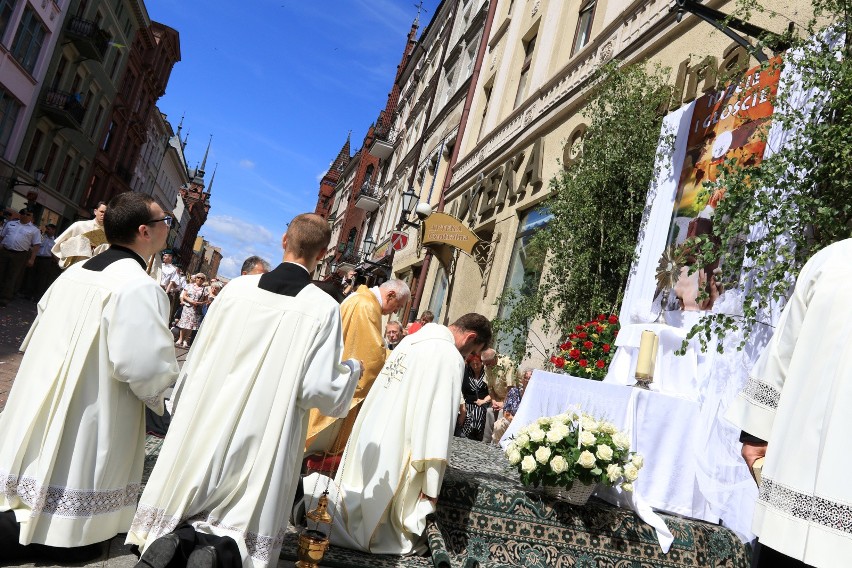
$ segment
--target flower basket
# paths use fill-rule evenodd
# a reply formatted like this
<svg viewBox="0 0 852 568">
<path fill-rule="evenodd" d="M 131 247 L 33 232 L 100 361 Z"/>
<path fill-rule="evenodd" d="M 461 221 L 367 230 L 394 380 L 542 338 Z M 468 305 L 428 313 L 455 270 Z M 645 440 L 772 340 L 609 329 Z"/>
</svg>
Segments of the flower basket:
<svg viewBox="0 0 852 568">
<path fill-rule="evenodd" d="M 607 373 L 609 364 L 613 355 L 615 342 L 620 326 L 617 316 L 600 314 L 596 319 L 576 325 L 565 341 L 560 344 L 546 365 L 548 369 L 558 373 L 566 373 L 576 377 L 603 380 Z"/>
<path fill-rule="evenodd" d="M 574 505 L 582 506 L 585 505 L 591 496 L 597 490 L 597 484 L 583 484 L 576 481 L 570 489 L 559 486 L 542 485 L 542 490 L 546 495 L 555 499 L 562 500 Z"/>
<path fill-rule="evenodd" d="M 642 456 L 630 451 L 630 437 L 616 428 L 614 424 L 581 412 L 570 411 L 557 416 L 541 418 L 523 428 L 512 438 L 505 451 L 510 465 L 517 467 L 524 485 L 536 487 L 543 486 L 546 493 L 576 504 L 585 503 L 599 484 L 605 486 L 619 486 L 622 490 L 631 491 L 644 462 Z M 568 496 L 568 492 L 580 494 L 576 496 Z"/>
</svg>

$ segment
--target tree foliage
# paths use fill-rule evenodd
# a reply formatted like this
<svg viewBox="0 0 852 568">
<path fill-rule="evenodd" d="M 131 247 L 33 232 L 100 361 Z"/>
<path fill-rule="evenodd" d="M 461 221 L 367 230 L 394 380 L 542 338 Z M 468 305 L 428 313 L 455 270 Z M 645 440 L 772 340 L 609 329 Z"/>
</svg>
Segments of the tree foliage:
<svg viewBox="0 0 852 568">
<path fill-rule="evenodd" d="M 667 101 L 669 95 L 662 70 L 650 72 L 638 65 L 624 66 L 612 61 L 599 69 L 594 79 L 593 96 L 583 111 L 588 127 L 583 139 L 582 155 L 573 165 L 550 181 L 551 194 L 544 205 L 554 215 L 548 225 L 533 236 L 529 250 L 545 268 L 539 282 L 527 282 L 519 289 L 507 289 L 499 299 L 502 315 L 494 323 L 499 335 L 512 338 L 512 356 L 519 361 L 536 348 L 543 354 L 550 347 L 528 341 L 529 325 L 534 320 L 542 321 L 545 332 L 555 331 L 565 335 L 577 322 L 588 320 L 600 313 L 617 312 L 623 296 L 650 183 L 655 174 L 655 157 L 660 136 L 661 118 L 659 110 Z"/>
<path fill-rule="evenodd" d="M 852 162 L 852 25 L 852 0 L 813 0 L 814 18 L 799 30 L 798 37 L 784 56 L 785 67 L 794 61 L 801 91 L 811 95 L 803 98 L 794 91 L 780 89 L 775 102 L 774 126 L 794 133 L 758 165 L 740 164 L 731 159 L 725 163 L 717 180 L 704 186 L 709 191 L 725 189 L 725 196 L 715 212 L 714 232 L 719 239 L 716 246 L 707 238 L 699 240 L 702 261 L 708 264 L 720 258 L 722 269 L 721 281 L 728 288 L 739 287 L 744 299 L 742 315 L 710 314 L 691 330 L 689 337 L 698 337 L 705 347 L 713 337 L 722 337 L 734 330 L 746 331 L 771 324 L 771 314 L 784 304 L 803 265 L 814 253 L 832 243 L 849 237 L 852 226 L 852 177 L 848 171 Z M 743 14 L 764 10 L 755 0 L 746 0 L 739 4 Z M 747 332 L 739 347 L 743 348 L 749 336 Z"/>
</svg>

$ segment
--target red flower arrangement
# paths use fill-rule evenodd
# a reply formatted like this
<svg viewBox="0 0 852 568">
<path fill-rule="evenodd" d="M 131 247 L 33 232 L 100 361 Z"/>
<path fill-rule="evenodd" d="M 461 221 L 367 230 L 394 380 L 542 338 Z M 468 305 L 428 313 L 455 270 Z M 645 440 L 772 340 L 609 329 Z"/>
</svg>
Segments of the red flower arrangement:
<svg viewBox="0 0 852 568">
<path fill-rule="evenodd" d="M 574 332 L 570 333 L 567 340 L 558 346 L 558 351 L 550 357 L 550 367 L 556 371 L 578 377 L 596 380 L 603 380 L 607 372 L 610 361 L 614 352 L 614 345 L 620 326 L 617 316 L 601 314 L 593 320 L 574 326 Z"/>
</svg>

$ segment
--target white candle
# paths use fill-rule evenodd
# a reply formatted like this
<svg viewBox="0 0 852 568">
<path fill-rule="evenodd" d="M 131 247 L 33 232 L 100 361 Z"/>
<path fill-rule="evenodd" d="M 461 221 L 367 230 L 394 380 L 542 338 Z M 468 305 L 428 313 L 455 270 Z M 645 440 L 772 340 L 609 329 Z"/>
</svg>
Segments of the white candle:
<svg viewBox="0 0 852 568">
<path fill-rule="evenodd" d="M 642 334 L 640 343 L 639 352 L 635 375 L 637 379 L 648 379 L 652 378 L 653 372 L 653 363 L 655 354 L 654 347 L 656 335 L 653 331 L 644 330 Z"/>
</svg>

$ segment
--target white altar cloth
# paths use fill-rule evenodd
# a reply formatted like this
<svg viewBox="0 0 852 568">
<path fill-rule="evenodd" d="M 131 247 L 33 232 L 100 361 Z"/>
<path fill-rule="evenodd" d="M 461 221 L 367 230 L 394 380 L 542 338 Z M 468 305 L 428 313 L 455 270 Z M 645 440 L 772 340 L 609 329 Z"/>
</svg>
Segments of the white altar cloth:
<svg viewBox="0 0 852 568">
<path fill-rule="evenodd" d="M 633 503 L 629 503 L 623 493 L 614 489 L 600 489 L 595 495 L 609 502 L 636 510 L 641 518 L 658 529 L 658 537 L 663 546 L 665 538 L 651 517 L 647 519 L 641 509 L 645 505 L 661 511 L 712 522 L 719 521 L 700 492 L 696 480 L 694 456 L 698 433 L 696 426 L 701 407 L 695 401 L 625 386 L 609 384 L 536 370 L 525 392 L 517 413 L 500 443 L 504 448 L 517 431 L 541 417 L 557 415 L 571 408 L 579 407 L 585 412 L 614 423 L 618 428 L 629 432 L 632 443 L 631 449 L 644 455 L 645 463 L 638 480 L 634 484 Z"/>
</svg>

